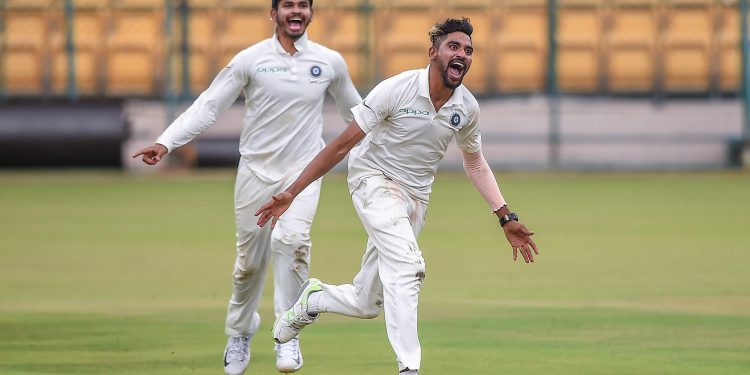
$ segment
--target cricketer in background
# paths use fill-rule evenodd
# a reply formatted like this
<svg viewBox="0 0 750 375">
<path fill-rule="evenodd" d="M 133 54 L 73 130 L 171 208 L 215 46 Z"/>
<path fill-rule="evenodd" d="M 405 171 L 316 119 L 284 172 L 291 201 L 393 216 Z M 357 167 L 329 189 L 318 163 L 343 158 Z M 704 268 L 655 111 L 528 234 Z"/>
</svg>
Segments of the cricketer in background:
<svg viewBox="0 0 750 375">
<path fill-rule="evenodd" d="M 254 211 L 275 193 L 291 183 L 325 144 L 322 138 L 322 108 L 326 92 L 333 97 L 344 120 L 348 123 L 354 119 L 350 109 L 362 101 L 351 81 L 346 63 L 339 53 L 308 40 L 306 30 L 313 16 L 312 0 L 273 0 L 269 19 L 277 25 L 274 36 L 249 47 L 237 54 L 190 107 L 169 126 L 153 145 L 138 152 L 133 157 L 141 156 L 146 164 L 156 164 L 169 152 L 189 142 L 208 128 L 243 93 L 246 111 L 240 141 L 240 155 L 234 197 L 237 239 L 236 246 L 237 254 L 233 272 L 233 293 L 229 302 L 225 328 L 228 339 L 224 354 L 225 374 L 236 375 L 243 374 L 250 360 L 250 342 L 260 323 L 258 308 L 269 261 L 274 263 L 274 306 L 277 315 L 294 303 L 300 286 L 308 276 L 311 246 L 310 229 L 318 202 L 321 183 L 319 179 L 306 188 L 274 229 L 257 227 Z M 282 372 L 296 372 L 303 364 L 298 340 L 294 338 L 276 346 L 277 369 Z"/>
</svg>

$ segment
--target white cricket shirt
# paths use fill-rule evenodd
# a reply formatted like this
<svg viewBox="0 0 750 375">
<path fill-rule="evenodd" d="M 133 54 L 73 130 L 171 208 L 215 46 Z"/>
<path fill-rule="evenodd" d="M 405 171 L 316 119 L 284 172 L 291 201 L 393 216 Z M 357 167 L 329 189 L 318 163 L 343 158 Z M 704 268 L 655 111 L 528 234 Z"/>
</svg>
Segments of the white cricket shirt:
<svg viewBox="0 0 750 375">
<path fill-rule="evenodd" d="M 239 146 L 241 157 L 240 163 L 245 165 L 263 180 L 270 183 L 278 181 L 291 172 L 302 170 L 325 145 L 322 136 L 322 108 L 326 92 L 333 97 L 344 120 L 348 123 L 353 119 L 350 109 L 361 102 L 361 98 L 350 79 L 345 61 L 339 53 L 308 40 L 307 33 L 295 42 L 297 53 L 291 55 L 285 51 L 275 35 L 238 53 L 188 109 L 175 120 L 156 141 L 171 150 L 189 142 L 215 123 L 219 114 L 231 106 L 240 94 L 244 94 L 246 111 Z"/>
<path fill-rule="evenodd" d="M 428 68 L 407 71 L 383 81 L 372 90 L 362 103 L 352 108 L 356 123 L 367 134 L 360 144 L 349 153 L 349 188 L 353 191 L 366 176 L 382 174 L 402 185 L 410 195 L 423 202 L 428 202 L 435 174 L 450 142 L 453 138 L 462 150 L 473 153 L 481 150 L 481 138 L 478 125 L 479 109 L 478 102 L 464 85 L 456 87 L 450 99 L 436 112 L 429 95 Z"/>
</svg>

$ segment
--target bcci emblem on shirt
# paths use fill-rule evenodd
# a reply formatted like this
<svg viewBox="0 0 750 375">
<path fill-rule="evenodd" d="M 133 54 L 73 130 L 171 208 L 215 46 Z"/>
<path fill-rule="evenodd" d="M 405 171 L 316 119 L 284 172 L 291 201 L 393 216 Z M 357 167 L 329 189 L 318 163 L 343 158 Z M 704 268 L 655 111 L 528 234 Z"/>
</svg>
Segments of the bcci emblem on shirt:
<svg viewBox="0 0 750 375">
<path fill-rule="evenodd" d="M 459 126 L 461 121 L 461 117 L 458 113 L 454 112 L 451 116 L 450 118 L 450 122 L 451 126 L 456 127 L 458 127 Z"/>
<path fill-rule="evenodd" d="M 317 65 L 313 65 L 310 69 L 309 71 L 310 75 L 314 78 L 316 78 L 320 77 L 322 73 L 322 69 Z"/>
</svg>

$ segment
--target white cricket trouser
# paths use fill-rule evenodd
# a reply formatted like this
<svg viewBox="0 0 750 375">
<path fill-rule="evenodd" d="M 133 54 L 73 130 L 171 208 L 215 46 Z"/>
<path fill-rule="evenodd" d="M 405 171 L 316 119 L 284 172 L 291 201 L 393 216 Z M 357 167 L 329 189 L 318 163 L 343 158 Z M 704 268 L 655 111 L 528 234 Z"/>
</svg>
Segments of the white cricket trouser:
<svg viewBox="0 0 750 375">
<path fill-rule="evenodd" d="M 256 314 L 262 293 L 270 259 L 274 263 L 274 309 L 277 316 L 295 302 L 299 288 L 308 277 L 311 248 L 310 230 L 318 203 L 321 184 L 320 178 L 298 195 L 288 210 L 281 216 L 272 231 L 270 223 L 263 227 L 257 225 L 256 211 L 276 194 L 282 191 L 293 182 L 301 171 L 296 172 L 275 183 L 267 183 L 261 180 L 240 161 L 235 187 L 236 243 L 237 255 L 232 275 L 233 279 L 233 293 L 229 302 L 225 328 L 225 333 L 230 336 L 252 336 L 256 333 L 251 330 L 253 320 L 260 317 Z"/>
<path fill-rule="evenodd" d="M 323 290 L 319 304 L 320 312 L 331 312 L 359 318 L 375 318 L 384 307 L 387 333 L 391 345 L 396 355 L 400 372 L 407 368 L 413 370 L 419 369 L 421 360 L 421 348 L 417 331 L 417 318 L 418 296 L 425 273 L 425 263 L 417 243 L 417 238 L 423 226 L 427 205 L 409 196 L 397 183 L 381 175 L 365 178 L 352 193 L 352 201 L 369 237 L 359 273 L 355 277 L 352 284 L 342 285 L 322 285 Z"/>
</svg>

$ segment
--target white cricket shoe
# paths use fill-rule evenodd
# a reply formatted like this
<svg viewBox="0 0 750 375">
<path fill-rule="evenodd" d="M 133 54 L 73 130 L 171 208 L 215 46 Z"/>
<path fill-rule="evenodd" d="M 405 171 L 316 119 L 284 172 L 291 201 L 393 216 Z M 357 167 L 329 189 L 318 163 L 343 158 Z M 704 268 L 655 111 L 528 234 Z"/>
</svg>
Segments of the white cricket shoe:
<svg viewBox="0 0 750 375">
<path fill-rule="evenodd" d="M 319 314 L 310 315 L 307 311 L 309 295 L 314 292 L 319 292 L 322 290 L 319 279 L 310 278 L 301 286 L 299 295 L 297 300 L 293 306 L 282 313 L 275 321 L 273 328 L 273 337 L 276 343 L 280 344 L 288 342 L 298 336 L 302 328 L 312 323 L 318 318 Z"/>
<path fill-rule="evenodd" d="M 284 373 L 290 373 L 298 371 L 303 366 L 303 360 L 299 344 L 299 338 L 295 338 L 284 344 L 275 344 L 275 350 L 277 355 L 276 360 L 276 366 L 279 372 Z"/>
<path fill-rule="evenodd" d="M 249 346 L 250 339 L 246 336 L 242 337 L 230 337 L 224 352 L 224 370 L 226 375 L 242 375 L 245 371 L 248 365 L 250 357 Z"/>
<path fill-rule="evenodd" d="M 247 335 L 240 337 L 229 337 L 227 345 L 224 352 L 224 370 L 226 375 L 242 375 L 248 366 L 250 359 L 250 339 Z M 251 332 L 257 331 L 257 329 L 260 324 L 260 315 L 255 311 Z"/>
</svg>

